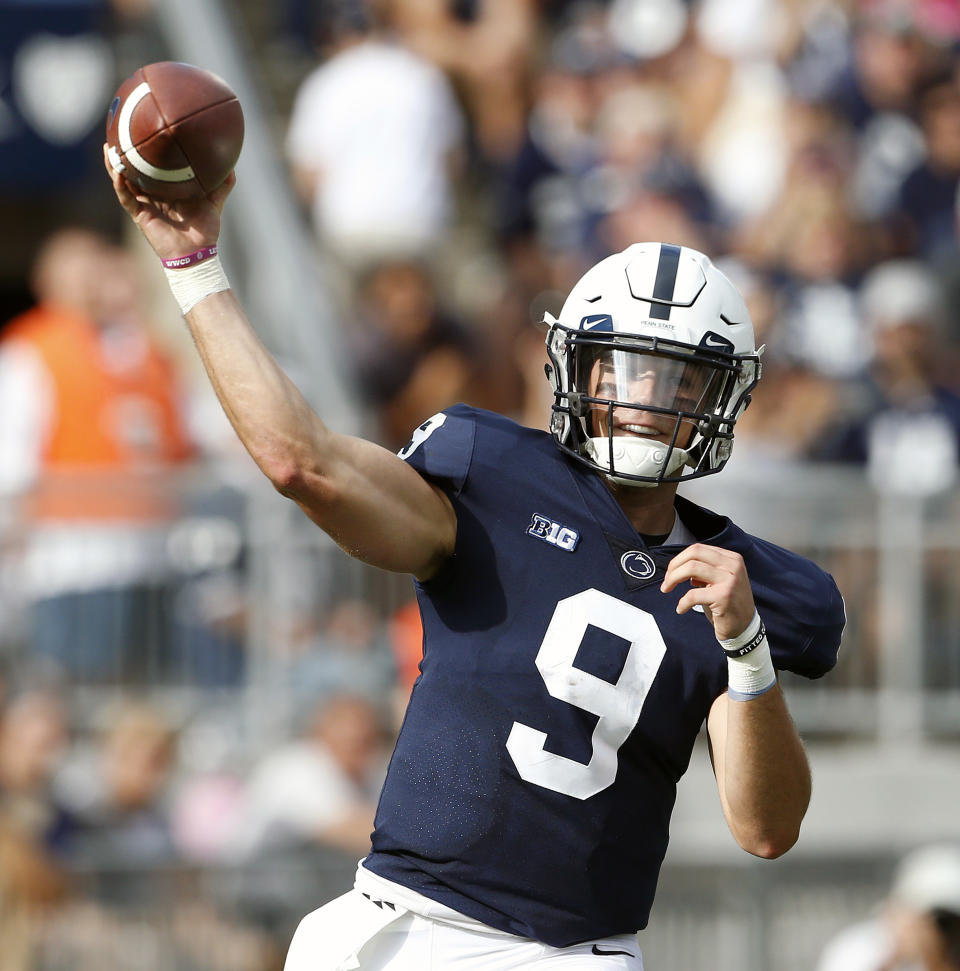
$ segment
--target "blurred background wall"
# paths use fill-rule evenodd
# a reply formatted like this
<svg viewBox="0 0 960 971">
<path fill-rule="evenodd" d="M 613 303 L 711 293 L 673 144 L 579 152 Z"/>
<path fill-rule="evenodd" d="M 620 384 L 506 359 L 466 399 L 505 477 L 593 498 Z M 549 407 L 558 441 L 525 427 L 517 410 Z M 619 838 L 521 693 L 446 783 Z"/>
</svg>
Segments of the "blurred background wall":
<svg viewBox="0 0 960 971">
<path fill-rule="evenodd" d="M 460 399 L 545 428 L 550 403 L 540 322 L 588 265 L 638 239 L 666 240 L 706 250 L 745 292 L 764 351 L 764 375 L 724 473 L 689 485 L 686 494 L 772 540 L 807 554 L 836 576 L 849 621 L 837 670 L 821 682 L 785 683 L 814 767 L 814 797 L 800 844 L 783 861 L 758 862 L 738 850 L 723 824 L 705 745 L 699 746 L 682 786 L 658 900 L 642 943 L 650 969 L 810 971 L 835 932 L 875 911 L 902 856 L 923 843 L 960 840 L 960 277 L 957 194 L 960 177 L 960 5 L 948 0 L 378 0 L 0 0 L 0 942 L 0 969 L 278 969 L 298 918 L 348 887 L 371 826 L 374 800 L 420 652 L 410 579 L 376 573 L 348 559 L 258 476 L 213 401 L 155 261 L 125 224 L 100 165 L 105 109 L 118 84 L 144 62 L 184 59 L 221 73 L 242 99 L 248 132 L 222 240 L 227 269 L 268 344 L 329 423 L 399 449 L 422 419 Z"/>
</svg>

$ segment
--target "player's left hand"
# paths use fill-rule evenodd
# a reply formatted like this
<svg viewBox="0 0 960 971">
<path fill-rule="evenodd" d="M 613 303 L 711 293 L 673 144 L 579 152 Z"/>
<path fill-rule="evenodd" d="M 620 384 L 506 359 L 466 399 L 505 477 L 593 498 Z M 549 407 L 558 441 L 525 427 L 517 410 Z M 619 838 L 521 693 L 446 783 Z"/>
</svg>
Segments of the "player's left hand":
<svg viewBox="0 0 960 971">
<path fill-rule="evenodd" d="M 705 614 L 712 624 L 718 641 L 736 638 L 748 627 L 755 613 L 755 605 L 745 565 L 741 554 L 703 544 L 694 544 L 685 549 L 670 561 L 660 590 L 666 594 L 687 580 L 692 586 L 680 599 L 676 609 L 679 614 L 686 613 L 696 605 L 702 605 Z"/>
</svg>

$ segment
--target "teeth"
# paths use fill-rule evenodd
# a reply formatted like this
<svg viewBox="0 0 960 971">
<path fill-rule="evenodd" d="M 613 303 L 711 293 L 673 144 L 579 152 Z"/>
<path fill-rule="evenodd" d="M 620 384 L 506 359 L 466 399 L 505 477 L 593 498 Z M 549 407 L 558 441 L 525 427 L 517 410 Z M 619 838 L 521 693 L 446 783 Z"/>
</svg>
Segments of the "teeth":
<svg viewBox="0 0 960 971">
<path fill-rule="evenodd" d="M 659 430 L 653 426 L 633 424 L 626 424 L 621 426 L 623 430 L 642 435 L 655 435 L 659 434 Z"/>
</svg>

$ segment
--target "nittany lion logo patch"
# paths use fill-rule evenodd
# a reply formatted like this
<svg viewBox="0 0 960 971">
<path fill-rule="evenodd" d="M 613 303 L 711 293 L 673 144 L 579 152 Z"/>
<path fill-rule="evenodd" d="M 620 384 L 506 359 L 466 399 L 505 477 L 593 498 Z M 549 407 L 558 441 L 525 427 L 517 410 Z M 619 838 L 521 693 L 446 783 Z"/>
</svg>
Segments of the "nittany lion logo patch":
<svg viewBox="0 0 960 971">
<path fill-rule="evenodd" d="M 624 572 L 637 579 L 646 580 L 654 576 L 656 570 L 656 566 L 652 558 L 646 553 L 642 551 L 628 551 L 621 556 L 620 563 Z"/>
</svg>

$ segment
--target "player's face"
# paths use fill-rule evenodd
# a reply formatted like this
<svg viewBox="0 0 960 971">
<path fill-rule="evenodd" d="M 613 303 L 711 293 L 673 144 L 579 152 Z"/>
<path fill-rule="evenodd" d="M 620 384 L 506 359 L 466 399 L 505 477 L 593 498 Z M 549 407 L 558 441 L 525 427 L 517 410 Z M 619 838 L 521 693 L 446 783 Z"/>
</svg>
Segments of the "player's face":
<svg viewBox="0 0 960 971">
<path fill-rule="evenodd" d="M 702 364 L 655 355 L 621 350 L 609 350 L 602 353 L 592 366 L 589 382 L 589 395 L 602 401 L 629 402 L 675 412 L 700 413 L 709 409 L 721 378 L 715 370 Z M 677 422 L 676 415 L 617 404 L 612 410 L 613 436 L 640 436 L 667 442 L 672 441 Z M 611 409 L 601 404 L 591 403 L 591 425 L 595 435 L 606 436 L 610 431 Z M 689 442 L 696 424 L 693 418 L 681 418 L 675 444 L 684 448 Z"/>
</svg>

